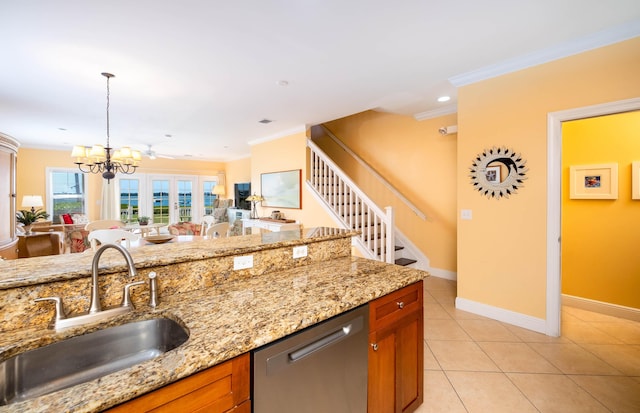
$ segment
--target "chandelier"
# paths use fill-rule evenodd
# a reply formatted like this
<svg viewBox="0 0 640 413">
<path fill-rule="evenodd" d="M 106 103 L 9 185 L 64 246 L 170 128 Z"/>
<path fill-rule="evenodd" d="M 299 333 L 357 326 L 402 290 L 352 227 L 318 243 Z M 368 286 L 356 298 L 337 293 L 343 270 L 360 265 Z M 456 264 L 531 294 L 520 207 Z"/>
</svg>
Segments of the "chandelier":
<svg viewBox="0 0 640 413">
<path fill-rule="evenodd" d="M 71 156 L 75 159 L 74 163 L 77 164 L 81 172 L 88 173 L 102 174 L 102 177 L 108 181 L 114 178 L 116 173 L 133 174 L 138 166 L 141 159 L 141 153 L 126 146 L 114 151 L 110 146 L 109 111 L 110 96 L 109 81 L 115 75 L 104 72 L 100 73 L 107 78 L 106 130 L 107 134 L 107 140 L 106 147 L 99 145 L 95 145 L 91 147 L 79 146 L 74 146 Z"/>
</svg>

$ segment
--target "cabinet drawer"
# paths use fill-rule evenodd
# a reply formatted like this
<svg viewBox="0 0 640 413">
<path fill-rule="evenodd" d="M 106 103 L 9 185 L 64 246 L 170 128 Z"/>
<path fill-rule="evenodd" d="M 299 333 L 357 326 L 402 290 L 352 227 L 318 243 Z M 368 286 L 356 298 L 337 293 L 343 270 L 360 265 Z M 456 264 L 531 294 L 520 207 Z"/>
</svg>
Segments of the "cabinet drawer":
<svg viewBox="0 0 640 413">
<path fill-rule="evenodd" d="M 109 413 L 124 412 L 205 412 L 213 413 L 220 412 L 243 412 L 250 411 L 250 402 L 246 404 L 242 401 L 248 401 L 250 394 L 250 361 L 248 353 L 195 374 L 108 410 Z M 237 411 L 233 409 L 242 406 Z"/>
<path fill-rule="evenodd" d="M 423 281 L 418 282 L 379 298 L 370 303 L 370 321 L 369 323 L 371 331 L 388 326 L 411 312 L 421 310 L 423 301 Z"/>
</svg>

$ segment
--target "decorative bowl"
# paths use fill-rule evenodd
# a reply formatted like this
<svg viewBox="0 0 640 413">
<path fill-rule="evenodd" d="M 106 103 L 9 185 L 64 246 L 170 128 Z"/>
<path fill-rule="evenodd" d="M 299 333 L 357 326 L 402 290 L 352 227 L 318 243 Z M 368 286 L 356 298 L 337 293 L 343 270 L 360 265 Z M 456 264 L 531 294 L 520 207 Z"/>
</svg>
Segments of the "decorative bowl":
<svg viewBox="0 0 640 413">
<path fill-rule="evenodd" d="M 156 244 L 160 244 L 165 243 L 170 241 L 175 238 L 174 237 L 173 235 L 158 235 L 154 236 L 149 236 L 142 238 L 146 241 L 150 243 Z"/>
</svg>

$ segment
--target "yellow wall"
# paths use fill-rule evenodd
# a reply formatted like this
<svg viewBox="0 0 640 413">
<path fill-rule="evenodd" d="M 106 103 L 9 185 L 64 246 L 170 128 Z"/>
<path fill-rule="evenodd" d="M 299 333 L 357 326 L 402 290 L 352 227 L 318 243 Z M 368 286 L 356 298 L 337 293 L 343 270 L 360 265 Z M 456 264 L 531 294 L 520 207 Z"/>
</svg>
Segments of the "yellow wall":
<svg viewBox="0 0 640 413">
<path fill-rule="evenodd" d="M 222 198 L 226 199 L 230 199 L 234 198 L 234 183 L 242 183 L 251 182 L 251 158 L 248 157 L 240 159 L 227 162 L 226 165 L 225 184 L 226 192 Z"/>
<path fill-rule="evenodd" d="M 327 139 L 321 139 L 318 143 L 340 166 L 359 187 L 380 207 L 393 206 L 395 213 L 395 222 L 400 231 L 412 241 L 430 260 L 430 267 L 456 272 L 456 155 L 457 135 L 440 136 L 438 129 L 443 126 L 456 125 L 456 114 L 418 122 L 412 117 L 369 111 L 330 122 L 325 124 L 346 146 L 358 155 L 389 182 L 428 217 L 425 221 L 389 191 L 343 150 Z"/>
<path fill-rule="evenodd" d="M 636 308 L 640 308 L 640 264 L 637 239 L 640 232 L 640 221 L 639 217 L 640 200 L 631 200 L 632 161 L 640 161 L 640 111 L 626 113 L 567 122 L 562 125 L 562 175 L 563 186 L 562 209 L 562 293 L 574 296 Z M 609 163 L 617 163 L 619 168 L 618 189 L 618 200 L 587 200 L 569 199 L 569 189 L 570 166 Z"/>
<path fill-rule="evenodd" d="M 474 217 L 469 221 L 458 221 L 458 297 L 540 318 L 546 318 L 546 286 L 547 113 L 640 96 L 640 37 L 630 40 L 459 88 L 458 112 L 458 150 L 457 179 L 458 209 L 471 209 Z M 520 192 L 508 199 L 495 200 L 485 198 L 473 190 L 468 177 L 471 160 L 486 147 L 506 145 L 523 155 L 529 169 L 528 178 Z"/>
<path fill-rule="evenodd" d="M 17 179 L 17 208 L 21 209 L 20 203 L 23 195 L 41 195 L 46 206 L 46 167 L 77 169 L 70 156 L 70 151 L 46 150 L 27 148 L 20 148 L 18 152 Z M 184 160 L 172 160 L 161 158 L 153 160 L 144 158 L 138 170 L 139 173 L 151 173 L 201 175 L 217 176 L 219 172 L 224 172 L 226 164 L 219 162 L 211 162 Z M 91 220 L 99 219 L 102 184 L 103 180 L 100 175 L 88 174 L 88 215 Z"/>
<path fill-rule="evenodd" d="M 280 210 L 287 219 L 294 219 L 300 221 L 304 227 L 315 227 L 324 226 L 335 227 L 336 225 L 330 217 L 315 200 L 306 187 L 305 182 L 307 174 L 306 153 L 306 143 L 307 137 L 305 131 L 285 137 L 253 145 L 251 149 L 251 177 L 252 193 L 261 194 L 260 179 L 262 173 L 302 169 L 302 209 L 276 208 L 269 208 L 258 205 L 258 216 L 269 216 L 274 209 Z"/>
</svg>

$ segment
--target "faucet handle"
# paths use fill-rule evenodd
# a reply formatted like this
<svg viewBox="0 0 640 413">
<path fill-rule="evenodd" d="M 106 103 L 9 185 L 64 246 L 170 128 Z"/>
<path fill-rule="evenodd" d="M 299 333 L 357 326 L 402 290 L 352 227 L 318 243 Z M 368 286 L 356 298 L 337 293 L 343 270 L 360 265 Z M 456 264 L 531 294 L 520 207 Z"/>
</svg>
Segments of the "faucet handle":
<svg viewBox="0 0 640 413">
<path fill-rule="evenodd" d="M 137 282 L 125 284 L 123 292 L 123 296 L 121 304 L 121 307 L 129 307 L 133 308 L 134 307 L 131 301 L 130 293 L 130 289 L 135 286 L 140 285 L 146 283 L 143 281 L 139 281 Z"/>
<path fill-rule="evenodd" d="M 149 279 L 149 304 L 152 308 L 156 307 L 158 303 L 157 284 L 157 275 L 155 271 L 151 271 L 148 275 Z"/>
<path fill-rule="evenodd" d="M 63 303 L 61 298 L 56 296 L 51 296 L 49 297 L 37 298 L 34 300 L 35 302 L 46 301 L 55 301 L 55 307 L 54 322 L 65 319 L 67 315 L 64 309 Z"/>
</svg>

